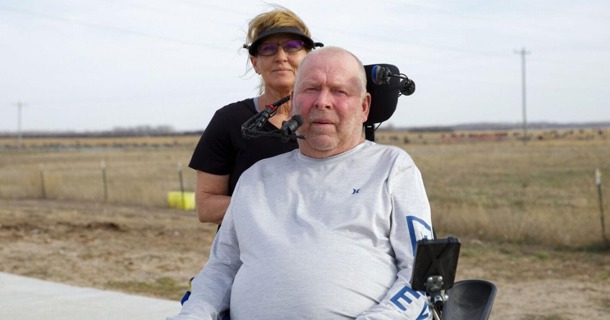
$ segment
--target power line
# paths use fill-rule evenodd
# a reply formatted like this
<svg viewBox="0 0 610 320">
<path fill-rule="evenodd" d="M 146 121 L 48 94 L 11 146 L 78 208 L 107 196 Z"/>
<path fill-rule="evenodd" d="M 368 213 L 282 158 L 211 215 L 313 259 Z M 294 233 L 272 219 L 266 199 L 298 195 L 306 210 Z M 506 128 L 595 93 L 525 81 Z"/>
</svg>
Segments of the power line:
<svg viewBox="0 0 610 320">
<path fill-rule="evenodd" d="M 222 47 L 217 46 L 206 43 L 193 41 L 183 40 L 173 37 L 169 37 L 147 32 L 143 32 L 116 26 L 87 22 L 63 17 L 58 15 L 54 15 L 34 12 L 10 7 L 0 7 L 0 11 L 6 11 L 28 16 L 33 17 L 57 21 L 67 24 L 78 25 L 120 34 L 128 34 L 168 42 L 180 43 L 186 45 L 195 46 L 213 49 L 222 49 Z"/>
</svg>

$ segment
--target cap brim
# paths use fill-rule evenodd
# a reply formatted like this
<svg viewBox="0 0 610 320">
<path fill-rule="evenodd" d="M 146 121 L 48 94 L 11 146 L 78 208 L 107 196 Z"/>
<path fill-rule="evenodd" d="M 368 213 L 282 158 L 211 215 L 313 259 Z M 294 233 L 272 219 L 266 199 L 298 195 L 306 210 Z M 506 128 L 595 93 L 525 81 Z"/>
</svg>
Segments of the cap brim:
<svg viewBox="0 0 610 320">
<path fill-rule="evenodd" d="M 270 28 L 262 31 L 256 39 L 252 43 L 248 48 L 249 53 L 252 57 L 257 55 L 257 48 L 260 44 L 264 38 L 268 37 L 272 35 L 284 33 L 285 34 L 291 34 L 299 36 L 304 42 L 306 47 L 310 49 L 314 47 L 314 43 L 312 39 L 306 35 L 299 29 L 295 27 L 279 27 L 275 28 Z"/>
</svg>

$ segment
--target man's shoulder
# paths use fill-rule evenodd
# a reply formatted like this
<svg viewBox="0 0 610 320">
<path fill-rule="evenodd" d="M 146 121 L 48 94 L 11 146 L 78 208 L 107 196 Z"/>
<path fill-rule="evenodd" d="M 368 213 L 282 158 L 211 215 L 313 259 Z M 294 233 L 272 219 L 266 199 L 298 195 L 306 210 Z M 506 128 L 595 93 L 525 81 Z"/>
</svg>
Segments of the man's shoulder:
<svg viewBox="0 0 610 320">
<path fill-rule="evenodd" d="M 276 155 L 268 158 L 262 159 L 257 162 L 253 165 L 260 166 L 261 168 L 270 167 L 276 167 L 282 163 L 292 163 L 296 160 L 294 158 L 299 151 L 297 147 L 297 149 Z"/>
<path fill-rule="evenodd" d="M 365 146 L 364 144 L 363 152 L 368 154 L 367 158 L 370 157 L 377 157 L 382 158 L 387 160 L 394 159 L 403 159 L 400 161 L 405 161 L 409 163 L 413 163 L 413 160 L 409 154 L 405 149 L 392 145 L 387 145 L 375 143 L 376 142 L 366 141 Z"/>
<path fill-rule="evenodd" d="M 367 140 L 364 144 L 364 148 L 363 149 L 367 150 L 370 152 L 380 152 L 396 154 L 407 154 L 407 152 L 402 148 L 396 147 L 398 146 L 381 144 L 371 141 Z"/>
<path fill-rule="evenodd" d="M 271 172 L 275 172 L 287 166 L 291 166 L 296 160 L 295 158 L 298 153 L 298 149 L 293 149 L 295 150 L 285 152 L 271 157 L 259 160 L 247 169 L 242 175 L 242 176 L 247 173 L 250 175 L 264 175 Z"/>
</svg>

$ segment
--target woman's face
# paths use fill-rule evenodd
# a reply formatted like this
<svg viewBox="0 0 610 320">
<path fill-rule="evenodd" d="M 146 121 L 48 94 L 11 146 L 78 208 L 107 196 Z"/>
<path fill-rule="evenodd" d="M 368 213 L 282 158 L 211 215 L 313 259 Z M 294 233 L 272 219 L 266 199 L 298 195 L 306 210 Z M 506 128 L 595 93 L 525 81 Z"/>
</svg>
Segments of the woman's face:
<svg viewBox="0 0 610 320">
<path fill-rule="evenodd" d="M 305 48 L 296 52 L 285 52 L 281 45 L 279 45 L 276 54 L 267 56 L 259 55 L 250 57 L 252 65 L 256 72 L 262 76 L 265 87 L 265 91 L 274 91 L 287 92 L 291 91 L 294 85 L 298 67 L 301 61 L 308 53 Z M 271 44 L 281 44 L 290 40 L 300 40 L 299 37 L 289 34 L 277 34 L 266 37 L 260 44 L 272 43 Z"/>
</svg>

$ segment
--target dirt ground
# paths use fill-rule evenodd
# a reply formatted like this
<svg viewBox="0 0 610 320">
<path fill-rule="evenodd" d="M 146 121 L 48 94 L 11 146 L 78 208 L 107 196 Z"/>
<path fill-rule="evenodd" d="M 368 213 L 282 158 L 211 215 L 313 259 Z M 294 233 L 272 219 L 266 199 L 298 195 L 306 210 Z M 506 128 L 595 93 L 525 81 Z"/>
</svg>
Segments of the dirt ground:
<svg viewBox="0 0 610 320">
<path fill-rule="evenodd" d="M 204 265 L 216 227 L 198 223 L 195 213 L 172 209 L 125 206 L 95 203 L 30 200 L 0 200 L 0 271 L 70 284 L 116 290 L 171 299 L 179 299 L 186 288 L 186 282 Z M 606 248 L 562 249 L 500 243 L 492 243 L 469 239 L 461 239 L 462 247 L 456 280 L 478 278 L 494 282 L 498 289 L 491 319 L 610 319 L 610 251 Z"/>
</svg>

